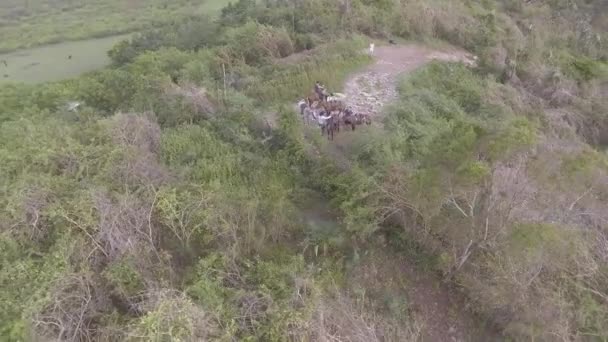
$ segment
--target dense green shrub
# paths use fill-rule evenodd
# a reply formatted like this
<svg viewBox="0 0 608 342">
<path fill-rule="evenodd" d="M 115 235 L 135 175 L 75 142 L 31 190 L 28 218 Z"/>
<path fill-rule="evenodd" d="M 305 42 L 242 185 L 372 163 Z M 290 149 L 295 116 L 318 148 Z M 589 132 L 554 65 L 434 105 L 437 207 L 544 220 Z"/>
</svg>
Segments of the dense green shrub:
<svg viewBox="0 0 608 342">
<path fill-rule="evenodd" d="M 278 29 L 273 27 L 255 23 L 256 22 L 248 22 L 240 27 L 227 30 L 224 38 L 230 55 L 233 59 L 242 60 L 247 64 L 252 65 L 259 65 L 267 61 L 268 58 L 278 58 L 285 57 L 294 52 L 293 44 L 287 31 L 283 29 Z"/>
<path fill-rule="evenodd" d="M 173 47 L 182 50 L 197 50 L 214 44 L 217 39 L 217 28 L 210 18 L 205 16 L 199 17 L 190 17 L 159 28 L 156 28 L 136 34 L 130 39 L 124 40 L 114 46 L 108 53 L 114 65 L 120 66 L 134 61 L 136 57 L 147 51 L 155 51 L 162 48 Z"/>
<path fill-rule="evenodd" d="M 432 1 L 240 0 L 229 5 L 214 22 L 188 7 L 168 3 L 174 16 L 118 45 L 110 53 L 115 66 L 68 81 L 34 86 L 8 85 L 0 88 L 0 208 L 0 339 L 181 340 L 329 340 L 331 332 L 352 340 L 374 341 L 376 331 L 388 340 L 416 340 L 404 332 L 417 313 L 410 313 L 402 283 L 368 274 L 406 255 L 424 254 L 425 271 L 436 272 L 469 297 L 471 308 L 515 339 L 605 339 L 607 314 L 603 306 L 608 272 L 602 264 L 606 158 L 576 139 L 585 136 L 601 145 L 606 108 L 602 95 L 605 64 L 599 57 L 606 48 L 591 39 L 588 22 L 575 13 L 595 8 L 594 2 Z M 301 124 L 292 103 L 309 92 L 315 80 L 339 90 L 349 73 L 372 60 L 359 52 L 370 42 L 368 36 L 447 41 L 479 54 L 481 67 L 472 69 L 457 63 L 432 63 L 401 81 L 398 100 L 386 107 L 385 119 L 356 136 L 353 146 L 331 145 Z M 66 101 L 83 101 L 79 111 L 67 112 Z M 573 98 L 563 108 L 554 98 L 567 93 Z M 135 21 L 113 29 L 127 30 L 148 25 Z M 326 219 L 328 209 L 340 213 L 340 219 Z M 509 67 L 513 78 L 499 78 Z M 384 273 L 399 276 L 400 266 Z M 555 107 L 545 115 L 545 103 Z"/>
</svg>

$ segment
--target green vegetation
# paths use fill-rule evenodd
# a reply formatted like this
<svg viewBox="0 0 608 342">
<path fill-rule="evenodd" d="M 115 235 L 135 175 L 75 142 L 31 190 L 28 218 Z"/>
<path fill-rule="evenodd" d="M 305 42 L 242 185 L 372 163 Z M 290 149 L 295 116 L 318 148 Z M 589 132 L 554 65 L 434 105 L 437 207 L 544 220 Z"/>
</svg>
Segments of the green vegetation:
<svg viewBox="0 0 608 342">
<path fill-rule="evenodd" d="M 117 35 L 136 31 L 183 19 L 192 15 L 209 14 L 215 12 L 229 2 L 225 0 L 208 0 L 204 1 L 184 0 L 171 1 L 159 0 L 123 1 L 119 0 L 87 1 L 7 0 L 0 3 L 0 35 L 3 39 L 0 43 L 0 51 L 5 52 L 46 44 L 56 43 L 71 40 L 79 40 Z"/>
<path fill-rule="evenodd" d="M 124 4 L 109 0 L 86 4 L 35 1 L 7 3 L 2 8 L 27 8 L 23 22 L 41 39 L 23 40 L 23 45 L 145 29 L 111 48 L 111 67 L 68 80 L 33 85 L 8 83 L 0 86 L 0 261 L 0 340 L 275 341 L 295 340 L 406 341 L 420 340 L 418 318 L 402 288 L 409 286 L 399 275 L 402 255 L 461 290 L 474 314 L 494 324 L 504 338 L 519 340 L 604 340 L 608 338 L 608 270 L 606 266 L 608 157 L 595 149 L 607 145 L 606 48 L 596 37 L 604 27 L 600 1 L 426 1 L 240 0 L 223 9 L 215 20 L 199 11 L 212 2 L 131 3 L 144 8 L 139 19 L 125 21 Z M 443 40 L 479 54 L 479 67 L 433 62 L 405 77 L 398 86 L 398 100 L 386 108 L 382 126 L 366 129 L 345 152 L 348 169 L 324 152 L 333 148 L 302 125 L 292 106 L 318 80 L 335 90 L 351 72 L 372 61 L 361 53 L 368 36 L 428 41 Z M 4 11 L 2 31 L 4 48 L 17 48 L 14 32 L 24 28 Z M 82 21 L 95 22 L 73 36 L 64 33 Z M 66 104 L 74 99 L 83 103 L 77 111 L 68 111 Z M 107 20 L 85 17 L 86 9 Z"/>
<path fill-rule="evenodd" d="M 11 1 L 0 3 L 0 34 L 3 38 L 0 45 L 0 61 L 6 61 L 6 65 L 0 63 L 0 83 L 13 82 L 38 83 L 67 79 L 107 66 L 110 61 L 106 53 L 117 43 L 131 36 L 131 32 L 146 30 L 148 37 L 152 34 L 151 28 L 162 28 L 156 31 L 171 32 L 167 27 L 178 26 L 183 29 L 162 41 L 157 41 L 156 48 L 176 45 L 185 49 L 193 49 L 192 42 L 204 40 L 204 36 L 216 33 L 209 28 L 210 20 L 202 20 L 201 15 L 216 16 L 228 0 L 188 1 L 149 0 L 141 1 L 102 1 L 84 3 L 71 1 L 51 2 L 44 0 L 29 0 L 27 1 Z"/>
<path fill-rule="evenodd" d="M 400 87 L 400 100 L 387 108 L 383 132 L 373 133 L 358 143 L 353 154 L 350 172 L 336 171 L 321 182 L 344 215 L 348 230 L 366 239 L 376 235 L 404 231 L 410 241 L 401 248 L 410 248 L 412 242 L 438 259 L 431 263 L 434 270 L 466 291 L 476 311 L 499 322 L 507 335 L 517 340 L 588 339 L 608 339 L 608 311 L 604 310 L 608 280 L 607 269 L 600 266 L 605 255 L 596 241 L 604 241 L 607 232 L 605 208 L 600 199 L 608 196 L 606 155 L 593 151 L 594 145 L 605 141 L 606 115 L 607 103 L 600 93 L 605 87 L 605 48 L 591 40 L 584 46 L 571 35 L 593 34 L 575 31 L 583 5 L 577 11 L 567 7 L 555 27 L 545 24 L 522 36 L 510 26 L 528 20 L 537 20 L 555 9 L 548 5 L 518 7 L 517 11 L 498 15 L 494 11 L 508 8 L 486 1 L 480 11 L 491 10 L 496 19 L 488 22 L 487 13 L 476 18 L 490 29 L 469 46 L 480 54 L 480 68 L 472 71 L 459 64 L 433 63 L 405 79 Z M 444 38 L 467 47 L 473 34 L 465 34 L 460 42 L 448 36 Z M 508 55 L 517 56 L 513 74 L 503 59 Z M 548 45 L 539 51 L 525 46 L 542 42 Z M 567 113 L 561 124 L 556 113 Z M 551 30 L 569 34 L 557 37 Z M 544 32 L 543 38 L 533 36 L 538 31 Z M 566 138 L 562 135 L 565 128 L 569 133 Z"/>
</svg>

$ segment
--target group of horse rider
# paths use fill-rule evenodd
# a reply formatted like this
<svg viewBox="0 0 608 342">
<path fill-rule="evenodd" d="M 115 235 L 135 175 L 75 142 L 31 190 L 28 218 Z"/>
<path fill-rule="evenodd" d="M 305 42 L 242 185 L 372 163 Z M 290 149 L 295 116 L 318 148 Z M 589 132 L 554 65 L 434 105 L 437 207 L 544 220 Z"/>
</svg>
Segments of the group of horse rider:
<svg viewBox="0 0 608 342">
<path fill-rule="evenodd" d="M 345 103 L 345 95 L 337 93 L 329 93 L 326 89 L 324 85 L 317 81 L 314 86 L 313 92 L 307 97 L 299 101 L 298 106 L 303 119 L 305 123 L 314 121 L 320 126 L 322 134 L 327 133 L 329 139 L 333 139 L 334 134 L 340 131 L 340 125 L 350 126 L 354 132 L 356 126 L 364 123 L 368 125 L 372 123 L 368 114 L 356 113 L 349 107 Z"/>
</svg>

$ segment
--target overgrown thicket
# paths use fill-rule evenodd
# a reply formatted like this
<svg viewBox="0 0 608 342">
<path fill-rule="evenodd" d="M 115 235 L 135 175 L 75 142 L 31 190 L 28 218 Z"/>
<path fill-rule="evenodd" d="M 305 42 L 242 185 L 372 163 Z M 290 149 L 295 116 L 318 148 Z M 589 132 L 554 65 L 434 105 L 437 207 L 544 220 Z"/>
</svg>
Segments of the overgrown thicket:
<svg viewBox="0 0 608 342">
<path fill-rule="evenodd" d="M 397 296 L 383 284 L 366 285 L 352 270 L 364 248 L 374 255 L 374 237 L 389 236 L 392 253 L 423 251 L 430 268 L 464 290 L 476 312 L 492 320 L 506 335 L 516 339 L 606 340 L 608 276 L 606 267 L 608 164 L 604 150 L 607 136 L 606 47 L 600 35 L 606 27 L 605 6 L 599 1 L 494 1 L 240 0 L 225 8 L 217 20 L 195 16 L 143 32 L 109 52 L 115 66 L 65 82 L 33 86 L 5 85 L 0 94 L 0 340 L 307 340 L 392 341 L 417 340 L 419 327 Z M 351 170 L 340 170 L 331 159 L 316 155 L 324 146 L 311 146 L 290 106 L 318 80 L 336 90 L 349 72 L 370 61 L 358 53 L 365 45 L 359 34 L 380 38 L 442 40 L 471 50 L 480 56 L 480 65 L 475 71 L 458 64 L 433 63 L 401 82 L 399 100 L 387 109 L 383 127 L 363 133 L 352 147 Z M 301 210 L 306 198 L 321 191 L 342 215 L 341 226 L 307 225 Z M 64 104 L 72 99 L 84 102 L 78 112 L 69 112 Z"/>
<path fill-rule="evenodd" d="M 537 338 L 549 340 L 555 336 L 566 340 L 605 335 L 606 312 L 600 307 L 605 306 L 606 270 L 601 266 L 605 257 L 606 214 L 601 200 L 607 193 L 606 157 L 580 142 L 557 141 L 545 134 L 538 120 L 537 109 L 523 103 L 514 89 L 473 73 L 461 65 L 433 64 L 406 80 L 401 92 L 401 100 L 390 108 L 385 123 L 386 136 L 362 141 L 357 149 L 357 167 L 350 175 L 341 177 L 335 196 L 346 216 L 347 228 L 363 237 L 375 233 L 403 234 L 403 239 L 414 240 L 435 257 L 432 267 L 446 278 L 467 290 L 476 310 L 494 319 L 509 335 L 522 339 Z"/>
<path fill-rule="evenodd" d="M 324 290 L 339 287 L 342 266 L 329 260 L 323 269 L 305 261 L 294 238 L 306 231 L 294 204 L 302 177 L 292 171 L 292 162 L 298 157 L 279 127 L 270 127 L 268 120 L 279 121 L 286 131 L 291 124 L 291 111 L 284 112 L 290 119 L 280 121 L 277 113 L 267 118 L 253 105 L 259 100 L 248 87 L 238 88 L 231 82 L 225 94 L 214 77 L 219 51 L 212 50 L 201 53 L 163 49 L 138 57 L 133 63 L 68 82 L 31 87 L 7 86 L 3 96 L 0 157 L 2 162 L 2 265 L 0 269 L 2 311 L 0 333 L 4 339 L 117 340 L 284 340 L 290 336 L 297 339 L 319 334 L 322 327 L 332 334 L 333 317 L 342 318 L 323 298 L 333 294 Z M 347 54 L 359 45 L 345 40 L 340 51 L 331 50 L 297 67 L 303 78 L 324 62 L 349 69 Z M 366 322 L 365 315 L 337 290 L 342 310 L 352 310 L 350 319 Z M 66 111 L 62 103 L 71 98 L 83 99 L 85 106 L 77 113 Z M 227 73 L 233 77 L 260 78 L 252 67 L 239 77 L 229 65 Z M 279 93 L 278 85 L 268 84 L 256 89 Z M 276 75 L 296 75 L 291 68 L 273 70 Z M 177 74 L 179 85 L 170 81 Z"/>
<path fill-rule="evenodd" d="M 342 258 L 316 258 L 309 251 L 320 247 L 313 241 L 302 243 L 302 239 L 311 235 L 296 206 L 305 192 L 302 172 L 294 172 L 294 167 L 306 162 L 307 155 L 288 139 L 299 124 L 291 110 L 271 107 L 290 102 L 318 79 L 337 87 L 349 71 L 369 60 L 357 53 L 363 46 L 359 38 L 336 38 L 296 65 L 274 63 L 298 50 L 292 30 L 277 24 L 248 21 L 229 25 L 199 17 L 152 31 L 116 47 L 111 54 L 117 66 L 64 82 L 32 86 L 4 85 L 0 97 L 1 220 L 0 229 L 0 335 L 2 340 L 267 340 L 348 338 L 360 341 L 378 340 L 382 334 L 398 341 L 418 333 L 408 329 L 408 318 L 382 320 L 377 305 L 368 310 L 369 300 L 354 298 L 346 291 Z M 65 104 L 74 99 L 83 103 L 77 112 L 70 112 Z M 156 38 L 154 45 L 138 45 L 138 39 Z M 136 53 L 124 54 L 125 47 Z"/>
<path fill-rule="evenodd" d="M 608 160 L 604 150 L 608 108 L 606 100 L 606 48 L 601 35 L 606 29 L 602 2 L 483 2 L 479 5 L 463 2 L 410 2 L 394 6 L 423 6 L 433 19 L 428 22 L 409 21 L 418 31 L 418 36 L 441 38 L 475 51 L 480 57 L 480 66 L 473 71 L 459 64 L 433 63 L 404 80 L 400 86 L 400 100 L 387 108 L 383 128 L 361 137 L 353 148 L 350 172 L 330 167 L 317 176 L 315 184 L 326 191 L 343 213 L 347 230 L 364 241 L 375 235 L 385 235 L 395 241 L 405 241 L 398 249 L 409 248 L 413 240 L 435 271 L 467 293 L 475 311 L 492 319 L 505 334 L 519 340 L 603 340 L 607 338 L 608 312 L 605 308 L 608 291 L 608 271 L 605 267 L 608 220 L 605 200 L 608 193 Z M 447 8 L 451 16 L 441 17 Z"/>
</svg>

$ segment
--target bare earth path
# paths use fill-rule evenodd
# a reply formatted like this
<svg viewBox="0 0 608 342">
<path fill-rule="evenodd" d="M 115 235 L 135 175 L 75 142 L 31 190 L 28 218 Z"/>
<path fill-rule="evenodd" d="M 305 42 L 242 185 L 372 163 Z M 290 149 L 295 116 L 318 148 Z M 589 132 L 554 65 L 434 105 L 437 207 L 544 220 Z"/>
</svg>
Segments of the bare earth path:
<svg viewBox="0 0 608 342">
<path fill-rule="evenodd" d="M 392 256 L 388 252 L 376 262 L 363 266 L 362 272 L 376 279 L 382 279 L 388 283 L 401 283 L 409 304 L 418 320 L 423 321 L 422 341 L 494 341 L 499 339 L 495 332 L 485 327 L 465 309 L 463 297 L 442 284 L 440 277 L 418 269 L 412 262 L 403 257 Z M 436 50 L 420 45 L 412 44 L 397 46 L 378 46 L 374 54 L 375 63 L 349 77 L 342 92 L 347 96 L 347 104 L 355 111 L 371 115 L 376 126 L 381 125 L 382 107 L 397 99 L 398 94 L 396 88 L 400 76 L 409 73 L 433 60 L 451 61 L 474 65 L 476 61 L 472 55 L 456 49 Z M 329 144 L 327 152 L 336 157 L 336 162 L 345 166 L 349 164 L 346 151 L 354 134 L 348 131 L 339 133 L 335 141 Z"/>
<path fill-rule="evenodd" d="M 460 61 L 472 65 L 474 61 L 473 56 L 463 51 L 452 49 L 444 51 L 438 51 L 419 45 L 412 44 L 397 46 L 380 46 L 375 49 L 374 56 L 375 62 L 364 70 L 350 77 L 344 87 L 344 92 L 347 97 L 349 105 L 357 112 L 368 113 L 377 121 L 382 107 L 396 99 L 397 95 L 396 87 L 399 76 L 411 72 L 429 62 L 433 60 L 452 61 Z"/>
</svg>

